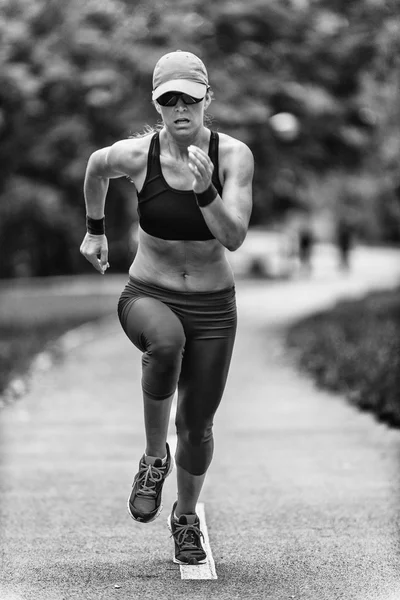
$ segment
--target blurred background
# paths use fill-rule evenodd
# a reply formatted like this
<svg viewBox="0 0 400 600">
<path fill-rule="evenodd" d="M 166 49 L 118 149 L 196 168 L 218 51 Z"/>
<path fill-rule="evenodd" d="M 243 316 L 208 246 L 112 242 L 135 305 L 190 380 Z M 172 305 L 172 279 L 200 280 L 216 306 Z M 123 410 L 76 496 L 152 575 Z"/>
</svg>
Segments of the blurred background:
<svg viewBox="0 0 400 600">
<path fill-rule="evenodd" d="M 292 280 L 300 274 L 312 275 L 313 246 L 319 245 L 318 257 L 327 256 L 344 272 L 350 270 L 349 253 L 357 246 L 397 249 L 400 244 L 400 5 L 394 0 L 177 0 L 0 0 L 0 393 L 15 374 L 23 371 L 44 343 L 89 320 L 115 313 L 116 301 L 136 250 L 137 208 L 134 186 L 124 177 L 111 182 L 105 211 L 111 268 L 104 279 L 99 277 L 78 251 L 85 232 L 83 180 L 90 153 L 156 123 L 158 116 L 151 103 L 152 73 L 156 61 L 165 53 L 177 49 L 191 50 L 202 58 L 208 68 L 214 99 L 209 109 L 213 129 L 228 133 L 248 144 L 255 156 L 254 207 L 246 249 L 230 255 L 235 270 L 252 276 Z M 375 355 L 385 346 L 392 348 L 390 368 L 396 372 L 400 353 L 393 333 L 399 325 L 398 291 L 389 301 L 372 302 L 366 314 L 382 302 L 368 339 L 376 339 L 373 330 L 382 331 L 382 314 L 392 313 L 386 328 L 391 343 L 380 339 L 367 364 L 378 365 Z M 338 327 L 342 332 L 344 318 L 353 322 L 360 309 L 347 307 L 340 315 Z M 377 379 L 387 379 L 388 361 L 381 357 Z M 337 338 L 332 334 L 336 356 L 348 358 Z M 365 320 L 358 323 L 359 347 L 364 346 Z M 308 321 L 298 343 L 303 348 L 312 324 Z M 19 379 L 14 394 L 24 393 L 24 385 Z M 371 264 L 370 253 L 364 261 L 366 273 Z M 400 407 L 397 402 L 396 422 L 400 423 Z M 393 397 L 398 382 L 393 380 Z"/>
<path fill-rule="evenodd" d="M 219 0 L 156 0 L 137 2 L 125 0 L 35 0 L 0 0 L 0 237 L 1 243 L 0 278 L 10 278 L 75 274 L 92 270 L 77 252 L 85 232 L 85 213 L 82 189 L 85 170 L 90 153 L 155 123 L 158 115 L 151 104 L 151 80 L 154 64 L 163 53 L 180 48 L 191 50 L 206 62 L 215 99 L 209 109 L 215 128 L 247 142 L 255 155 L 254 206 L 251 225 L 297 234 L 307 225 L 318 238 L 334 240 L 340 227 L 350 229 L 362 241 L 372 244 L 398 244 L 400 240 L 400 106 L 399 102 L 400 56 L 400 6 L 386 0 Z M 106 213 L 113 272 L 127 272 L 134 252 L 132 233 L 137 218 L 134 188 L 126 179 L 111 182 Z"/>
</svg>

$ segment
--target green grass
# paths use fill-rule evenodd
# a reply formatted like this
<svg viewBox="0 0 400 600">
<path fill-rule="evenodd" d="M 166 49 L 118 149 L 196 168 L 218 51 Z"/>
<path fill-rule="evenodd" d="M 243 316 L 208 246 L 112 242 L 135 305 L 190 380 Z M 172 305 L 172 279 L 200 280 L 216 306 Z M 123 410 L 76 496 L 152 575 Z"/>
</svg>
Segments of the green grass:
<svg viewBox="0 0 400 600">
<path fill-rule="evenodd" d="M 118 281 L 109 292 L 104 289 L 104 279 L 87 277 L 79 281 L 75 278 L 70 280 L 66 279 L 43 281 L 33 285 L 16 283 L 2 286 L 0 294 L 0 396 L 4 393 L 11 380 L 16 377 L 20 377 L 27 373 L 34 357 L 43 350 L 51 348 L 54 341 L 64 333 L 85 323 L 115 314 L 119 293 Z M 83 283 L 87 288 L 83 294 L 78 287 Z"/>
<path fill-rule="evenodd" d="M 310 374 L 319 386 L 343 394 L 353 404 L 364 410 L 372 412 L 378 419 L 387 423 L 394 427 L 400 428 L 400 288 L 395 290 L 370 294 L 364 300 L 341 302 L 333 310 L 312 316 L 292 326 L 287 334 L 287 343 L 290 348 L 294 349 L 300 368 Z"/>
</svg>

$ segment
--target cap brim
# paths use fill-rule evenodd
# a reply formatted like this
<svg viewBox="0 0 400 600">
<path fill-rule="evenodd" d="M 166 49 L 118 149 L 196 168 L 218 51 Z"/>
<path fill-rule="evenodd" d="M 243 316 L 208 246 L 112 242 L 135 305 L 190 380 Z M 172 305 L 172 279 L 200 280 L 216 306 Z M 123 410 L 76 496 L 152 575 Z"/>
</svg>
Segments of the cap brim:
<svg viewBox="0 0 400 600">
<path fill-rule="evenodd" d="M 160 85 L 157 89 L 153 91 L 152 96 L 153 100 L 157 100 L 159 97 L 165 93 L 174 91 L 188 94 L 196 98 L 203 98 L 206 94 L 207 86 L 204 84 L 182 79 L 178 79 L 176 80 L 172 80 Z"/>
</svg>

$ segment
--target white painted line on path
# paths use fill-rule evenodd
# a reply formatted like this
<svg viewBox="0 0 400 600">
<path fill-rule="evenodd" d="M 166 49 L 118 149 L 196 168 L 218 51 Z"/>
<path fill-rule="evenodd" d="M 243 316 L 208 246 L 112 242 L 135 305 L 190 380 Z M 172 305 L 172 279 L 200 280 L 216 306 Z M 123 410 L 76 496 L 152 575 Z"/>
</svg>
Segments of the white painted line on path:
<svg viewBox="0 0 400 600">
<path fill-rule="evenodd" d="M 168 445 L 169 443 L 171 457 L 174 457 L 176 452 L 177 442 L 177 436 L 176 434 L 172 434 L 168 436 Z"/>
<path fill-rule="evenodd" d="M 181 579 L 193 579 L 202 580 L 217 579 L 217 575 L 210 545 L 207 527 L 205 517 L 204 503 L 198 503 L 196 506 L 196 513 L 198 514 L 200 521 L 200 528 L 203 534 L 204 538 L 202 541 L 204 549 L 207 555 L 207 559 L 206 563 L 198 565 L 180 565 Z"/>
<path fill-rule="evenodd" d="M 177 392 L 176 390 L 171 406 L 171 408 L 169 420 L 170 427 L 174 427 L 176 414 L 177 408 Z"/>
</svg>

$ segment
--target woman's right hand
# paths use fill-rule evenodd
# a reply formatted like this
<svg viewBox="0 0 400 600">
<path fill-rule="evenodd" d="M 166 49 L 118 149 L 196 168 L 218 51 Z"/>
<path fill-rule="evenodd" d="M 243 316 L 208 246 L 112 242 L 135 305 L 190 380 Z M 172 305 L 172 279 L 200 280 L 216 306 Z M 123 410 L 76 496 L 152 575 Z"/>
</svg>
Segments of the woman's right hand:
<svg viewBox="0 0 400 600">
<path fill-rule="evenodd" d="M 108 243 L 105 235 L 95 235 L 86 233 L 80 248 L 81 253 L 94 267 L 97 270 L 102 274 L 109 268 L 108 257 Z"/>
</svg>

